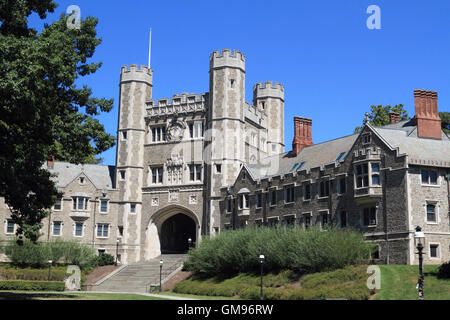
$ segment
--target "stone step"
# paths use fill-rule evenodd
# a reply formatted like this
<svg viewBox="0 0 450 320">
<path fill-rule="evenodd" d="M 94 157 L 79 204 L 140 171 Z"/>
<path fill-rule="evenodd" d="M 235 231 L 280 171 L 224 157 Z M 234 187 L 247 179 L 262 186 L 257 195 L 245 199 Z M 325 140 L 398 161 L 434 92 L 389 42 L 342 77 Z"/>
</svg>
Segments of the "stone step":
<svg viewBox="0 0 450 320">
<path fill-rule="evenodd" d="M 188 255 L 163 255 L 149 261 L 143 261 L 129 265 L 121 271 L 105 281 L 95 288 L 94 290 L 98 290 L 116 292 L 144 292 L 149 289 L 150 284 L 154 285 L 159 284 L 160 270 L 160 259 L 164 260 L 162 279 L 163 280 L 167 277 L 169 272 L 173 272 L 176 268 L 181 267 L 183 263 L 186 259 Z"/>
</svg>

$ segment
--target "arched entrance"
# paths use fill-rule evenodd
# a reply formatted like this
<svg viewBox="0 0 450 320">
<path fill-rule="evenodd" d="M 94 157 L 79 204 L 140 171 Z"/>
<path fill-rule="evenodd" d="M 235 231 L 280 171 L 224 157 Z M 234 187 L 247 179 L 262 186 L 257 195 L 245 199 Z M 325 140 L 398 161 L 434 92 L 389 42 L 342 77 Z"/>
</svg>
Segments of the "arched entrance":
<svg viewBox="0 0 450 320">
<path fill-rule="evenodd" d="M 163 222 L 161 228 L 160 233 L 161 253 L 165 254 L 178 253 L 183 253 L 188 251 L 189 247 L 188 238 L 192 239 L 193 244 L 196 240 L 196 224 L 191 218 L 184 214 L 179 213 L 169 218 Z"/>
<path fill-rule="evenodd" d="M 154 213 L 148 220 L 145 236 L 144 252 L 143 259 L 147 261 L 156 257 L 161 254 L 184 253 L 188 250 L 188 239 L 191 238 L 193 245 L 197 242 L 201 240 L 200 228 L 201 224 L 201 215 L 195 213 L 184 206 L 172 204 L 161 209 Z"/>
</svg>

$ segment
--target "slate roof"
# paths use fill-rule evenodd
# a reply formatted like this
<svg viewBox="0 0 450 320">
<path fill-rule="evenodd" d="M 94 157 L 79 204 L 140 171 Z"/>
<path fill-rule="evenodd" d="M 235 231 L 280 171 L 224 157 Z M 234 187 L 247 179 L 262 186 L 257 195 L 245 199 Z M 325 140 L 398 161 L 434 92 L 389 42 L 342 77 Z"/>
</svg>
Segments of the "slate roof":
<svg viewBox="0 0 450 320">
<path fill-rule="evenodd" d="M 92 182 L 97 189 L 114 189 L 114 182 L 115 166 L 87 164 L 81 164 L 77 165 L 66 162 L 55 162 L 53 169 L 46 168 L 52 173 L 56 173 L 57 177 L 52 179 L 56 181 L 57 187 L 65 187 L 76 178 L 83 172 Z"/>
<path fill-rule="evenodd" d="M 340 155 L 339 161 L 343 161 L 357 138 L 358 134 L 349 135 L 344 137 L 303 148 L 301 152 L 296 156 L 294 156 L 289 152 L 284 153 L 266 158 L 261 161 L 261 164 L 245 166 L 251 171 L 252 178 L 259 179 L 265 177 L 289 173 L 298 170 L 306 170 L 335 162 Z"/>
<path fill-rule="evenodd" d="M 351 135 L 306 147 L 295 157 L 289 152 L 265 158 L 259 164 L 247 164 L 246 167 L 254 179 L 258 180 L 272 176 L 280 175 L 284 175 L 294 171 L 303 170 L 326 165 L 338 161 L 343 161 L 350 151 L 359 134 Z M 445 167 L 450 167 L 450 138 L 442 131 L 442 140 L 419 138 L 417 136 L 417 127 L 412 119 L 380 127 L 374 127 L 369 124 L 372 131 L 376 132 L 385 143 L 393 149 L 398 148 L 399 154 L 407 154 L 409 163 Z"/>
</svg>

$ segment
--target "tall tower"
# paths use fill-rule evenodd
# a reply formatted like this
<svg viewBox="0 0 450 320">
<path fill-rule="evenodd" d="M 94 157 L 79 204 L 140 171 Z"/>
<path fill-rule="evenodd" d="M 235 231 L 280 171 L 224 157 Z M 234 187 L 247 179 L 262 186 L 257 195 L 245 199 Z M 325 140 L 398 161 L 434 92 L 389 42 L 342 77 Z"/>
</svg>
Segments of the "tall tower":
<svg viewBox="0 0 450 320">
<path fill-rule="evenodd" d="M 140 239 L 143 179 L 145 127 L 146 101 L 152 98 L 152 81 L 153 71 L 147 67 L 142 65 L 140 70 L 136 64 L 132 64 L 129 69 L 125 66 L 121 68 L 119 109 L 119 116 L 117 136 L 116 171 L 116 186 L 119 190 L 118 227 L 123 227 L 123 236 L 121 242 L 123 263 L 130 263 L 139 261 L 140 255 Z"/>
<path fill-rule="evenodd" d="M 266 112 L 267 116 L 267 128 L 268 132 L 267 141 L 267 155 L 272 155 L 282 153 L 284 152 L 284 89 L 283 85 L 277 82 L 274 83 L 265 81 L 264 85 L 258 82 L 253 89 L 253 97 L 254 105 Z"/>
<path fill-rule="evenodd" d="M 233 184 L 241 167 L 245 160 L 244 117 L 245 95 L 245 56 L 236 49 L 233 54 L 230 49 L 223 49 L 221 53 L 215 50 L 210 57 L 210 88 L 209 93 L 208 130 L 205 145 L 207 151 L 205 161 L 207 168 L 207 178 L 206 193 L 207 207 L 205 211 L 207 213 L 205 231 L 209 234 L 219 227 L 219 214 L 220 187 Z"/>
</svg>

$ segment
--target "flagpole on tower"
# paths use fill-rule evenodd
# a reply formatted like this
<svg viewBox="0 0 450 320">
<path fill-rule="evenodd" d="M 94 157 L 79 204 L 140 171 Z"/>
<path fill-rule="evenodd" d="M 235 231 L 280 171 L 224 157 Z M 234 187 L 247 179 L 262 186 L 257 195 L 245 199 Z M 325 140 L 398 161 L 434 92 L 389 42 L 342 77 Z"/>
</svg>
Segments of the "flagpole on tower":
<svg viewBox="0 0 450 320">
<path fill-rule="evenodd" d="M 148 64 L 149 70 L 151 67 L 151 41 L 152 29 L 150 28 L 149 44 L 149 49 Z"/>
</svg>

